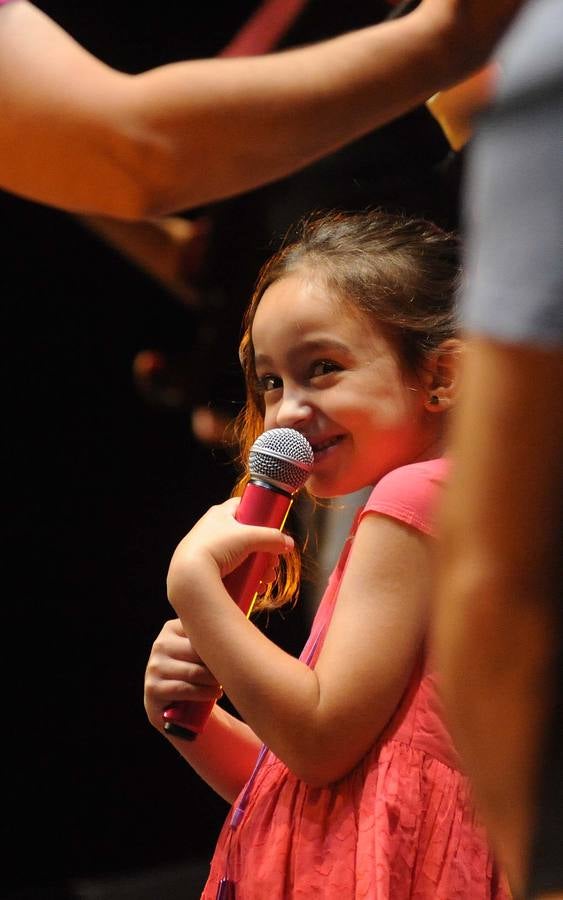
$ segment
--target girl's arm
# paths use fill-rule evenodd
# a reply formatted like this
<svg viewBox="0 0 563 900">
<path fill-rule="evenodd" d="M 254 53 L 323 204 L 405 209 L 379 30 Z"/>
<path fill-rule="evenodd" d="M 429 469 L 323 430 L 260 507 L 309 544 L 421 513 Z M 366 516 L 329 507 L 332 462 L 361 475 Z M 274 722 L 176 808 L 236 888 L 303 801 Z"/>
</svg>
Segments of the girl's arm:
<svg viewBox="0 0 563 900">
<path fill-rule="evenodd" d="M 179 546 L 169 568 L 169 597 L 200 656 L 213 672 L 246 722 L 298 777 L 312 785 L 322 785 L 342 777 L 361 759 L 384 729 L 405 690 L 419 649 L 426 623 L 430 562 L 427 541 L 421 534 L 386 517 L 373 514 L 365 515 L 357 532 L 331 625 L 314 671 L 273 644 L 244 617 L 221 586 L 221 572 L 238 564 L 244 542 L 256 549 L 262 530 L 227 521 L 235 507 L 228 502 L 209 512 Z M 260 548 L 276 552 L 272 545 Z"/>
<path fill-rule="evenodd" d="M 286 175 L 424 102 L 432 94 L 462 77 L 483 61 L 517 0 L 425 0 L 412 14 L 310 46 L 260 57 L 187 61 L 163 66 L 135 76 L 119 73 L 90 54 L 28 0 L 18 0 L 0 8 L 0 186 L 20 195 L 72 211 L 135 219 L 191 207 L 247 190 Z"/>
<path fill-rule="evenodd" d="M 217 698 L 220 692 L 218 683 L 196 654 L 178 619 L 166 622 L 153 645 L 145 674 L 144 702 L 148 718 L 152 725 L 166 737 L 200 776 L 224 799 L 232 803 L 251 773 L 261 744 L 249 727 L 216 705 L 203 733 L 193 742 L 175 738 L 164 731 L 162 714 L 165 708 L 176 701 L 206 701 Z"/>
</svg>

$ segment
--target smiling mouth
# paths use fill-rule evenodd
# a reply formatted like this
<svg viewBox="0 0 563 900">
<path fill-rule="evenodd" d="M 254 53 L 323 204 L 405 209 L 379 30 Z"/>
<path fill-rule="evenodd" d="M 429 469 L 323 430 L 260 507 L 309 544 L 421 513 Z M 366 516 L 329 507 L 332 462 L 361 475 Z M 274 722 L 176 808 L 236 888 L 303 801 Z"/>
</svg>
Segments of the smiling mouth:
<svg viewBox="0 0 563 900">
<path fill-rule="evenodd" d="M 320 455 L 343 440 L 344 435 L 337 435 L 326 440 L 318 443 L 310 443 L 313 450 L 315 459 Z"/>
</svg>

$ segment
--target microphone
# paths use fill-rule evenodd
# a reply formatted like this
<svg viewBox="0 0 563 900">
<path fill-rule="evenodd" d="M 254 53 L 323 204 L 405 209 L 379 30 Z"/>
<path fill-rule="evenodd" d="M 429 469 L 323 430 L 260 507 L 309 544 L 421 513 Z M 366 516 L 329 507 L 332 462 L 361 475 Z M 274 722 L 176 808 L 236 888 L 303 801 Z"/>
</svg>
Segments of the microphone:
<svg viewBox="0 0 563 900">
<path fill-rule="evenodd" d="M 240 523 L 283 529 L 284 525 L 295 495 L 304 485 L 311 471 L 314 457 L 311 446 L 303 435 L 291 428 L 276 428 L 264 432 L 253 444 L 249 453 L 248 467 L 250 479 L 244 490 L 235 517 Z M 250 615 L 263 576 L 268 568 L 270 557 L 265 553 L 251 553 L 241 565 L 222 580 L 225 588 L 246 616 Z M 203 729 L 216 701 L 181 701 L 170 705 L 163 713 L 165 731 L 171 735 L 193 741 Z"/>
</svg>

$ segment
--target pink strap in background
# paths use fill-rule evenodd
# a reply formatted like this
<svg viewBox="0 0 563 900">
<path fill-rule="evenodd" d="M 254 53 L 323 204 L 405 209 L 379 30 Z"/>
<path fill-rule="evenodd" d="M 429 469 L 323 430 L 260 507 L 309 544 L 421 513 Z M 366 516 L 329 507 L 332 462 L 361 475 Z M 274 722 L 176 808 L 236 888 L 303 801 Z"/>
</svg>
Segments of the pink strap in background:
<svg viewBox="0 0 563 900">
<path fill-rule="evenodd" d="M 307 4 L 308 0 L 265 0 L 251 16 L 229 43 L 218 55 L 222 57 L 248 56 L 264 54 L 274 48 L 285 35 L 301 11 Z"/>
</svg>

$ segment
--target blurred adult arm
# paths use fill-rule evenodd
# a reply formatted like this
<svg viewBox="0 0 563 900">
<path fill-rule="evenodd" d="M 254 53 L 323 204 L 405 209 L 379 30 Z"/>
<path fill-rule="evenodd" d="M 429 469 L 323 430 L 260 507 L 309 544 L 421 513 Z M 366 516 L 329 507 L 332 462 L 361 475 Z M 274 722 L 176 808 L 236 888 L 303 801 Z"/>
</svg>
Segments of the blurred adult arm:
<svg viewBox="0 0 563 900">
<path fill-rule="evenodd" d="M 435 639 L 449 723 L 475 789 L 477 802 L 515 890 L 525 885 L 539 784 L 538 773 L 553 705 L 554 655 L 557 649 L 557 610 L 561 589 L 561 523 L 563 519 L 563 351 L 542 351 L 480 338 L 470 347 L 465 365 L 463 392 L 452 438 L 453 477 L 443 510 L 440 577 Z"/>
<path fill-rule="evenodd" d="M 130 261 L 165 287 L 175 298 L 188 307 L 198 307 L 201 299 L 196 285 L 203 266 L 211 227 L 211 220 L 203 214 L 192 219 L 172 215 L 143 220 L 131 221 L 104 216 L 80 215 L 78 221 L 106 243 L 113 247 Z"/>
<path fill-rule="evenodd" d="M 466 203 L 466 279 L 462 310 L 470 341 L 452 435 L 453 476 L 443 512 L 435 634 L 437 662 L 442 671 L 444 698 L 452 733 L 473 782 L 478 804 L 517 895 L 528 888 L 538 895 L 562 877 L 558 791 L 562 776 L 552 737 L 557 727 L 555 655 L 561 660 L 561 548 L 563 528 L 563 260 L 560 248 L 563 231 L 563 24 L 559 0 L 537 0 L 525 7 L 498 52 L 502 72 L 497 97 L 476 131 L 468 161 Z"/>
<path fill-rule="evenodd" d="M 0 8 L 0 187 L 35 200 L 73 211 L 136 219 L 190 207 L 250 189 L 298 169 L 425 101 L 433 92 L 456 81 L 484 61 L 519 0 L 501 0 L 492 6 L 481 0 L 427 0 L 406 16 L 318 44 L 261 57 L 199 60 L 170 64 L 133 76 L 116 71 L 91 55 L 28 0 L 16 0 Z"/>
</svg>

